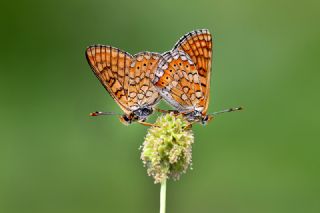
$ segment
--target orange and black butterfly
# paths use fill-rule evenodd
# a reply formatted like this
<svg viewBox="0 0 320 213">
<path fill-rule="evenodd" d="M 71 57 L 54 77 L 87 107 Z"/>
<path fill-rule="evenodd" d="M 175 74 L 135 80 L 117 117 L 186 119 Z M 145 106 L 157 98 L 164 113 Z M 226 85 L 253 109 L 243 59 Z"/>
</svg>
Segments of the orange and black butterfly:
<svg viewBox="0 0 320 213">
<path fill-rule="evenodd" d="M 161 96 L 151 82 L 154 77 L 157 66 L 161 55 L 157 53 L 147 52 L 142 52 L 133 56 L 126 52 L 114 47 L 102 45 L 95 45 L 87 48 L 86 51 L 86 58 L 94 73 L 111 96 L 125 113 L 120 117 L 120 121 L 125 124 L 129 124 L 135 121 L 144 124 L 148 124 L 144 122 L 150 114 L 152 114 L 154 110 L 154 106 L 158 103 L 161 98 Z M 92 116 L 115 114 L 111 112 L 93 112 Z"/>
<path fill-rule="evenodd" d="M 178 112 L 183 114 L 191 122 L 200 122 L 203 124 L 212 119 L 212 115 L 223 112 L 238 110 L 242 108 L 233 108 L 219 112 L 210 114 L 207 113 L 209 103 L 210 91 L 211 62 L 212 58 L 212 37 L 210 32 L 206 29 L 192 31 L 186 34 L 177 42 L 172 50 L 164 53 L 159 62 L 158 67 L 155 73 L 155 77 L 152 81 L 155 86 L 158 90 L 163 98 L 170 104 L 176 108 Z"/>
</svg>

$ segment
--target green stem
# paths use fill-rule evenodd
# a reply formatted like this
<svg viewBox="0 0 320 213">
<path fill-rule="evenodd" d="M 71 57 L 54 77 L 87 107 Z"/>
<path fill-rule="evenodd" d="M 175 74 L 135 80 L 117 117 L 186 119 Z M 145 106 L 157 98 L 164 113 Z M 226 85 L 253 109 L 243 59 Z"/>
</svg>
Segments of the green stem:
<svg viewBox="0 0 320 213">
<path fill-rule="evenodd" d="M 165 213 L 166 211 L 166 180 L 165 180 L 161 183 L 160 196 L 160 213 Z"/>
</svg>

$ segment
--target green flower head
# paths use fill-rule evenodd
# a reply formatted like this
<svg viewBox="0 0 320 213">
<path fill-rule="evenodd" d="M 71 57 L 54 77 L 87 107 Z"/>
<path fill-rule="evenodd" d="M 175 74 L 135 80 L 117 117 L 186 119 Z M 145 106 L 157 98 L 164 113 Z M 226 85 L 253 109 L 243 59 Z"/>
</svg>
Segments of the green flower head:
<svg viewBox="0 0 320 213">
<path fill-rule="evenodd" d="M 172 113 L 168 113 L 158 118 L 154 126 L 149 129 L 142 147 L 141 159 L 147 168 L 148 175 L 153 177 L 156 183 L 160 183 L 169 178 L 176 180 L 179 179 L 181 174 L 186 172 L 192 161 L 192 144 L 194 140 L 192 129 L 186 128 L 189 124 L 183 117 L 182 115 L 175 115 Z"/>
</svg>

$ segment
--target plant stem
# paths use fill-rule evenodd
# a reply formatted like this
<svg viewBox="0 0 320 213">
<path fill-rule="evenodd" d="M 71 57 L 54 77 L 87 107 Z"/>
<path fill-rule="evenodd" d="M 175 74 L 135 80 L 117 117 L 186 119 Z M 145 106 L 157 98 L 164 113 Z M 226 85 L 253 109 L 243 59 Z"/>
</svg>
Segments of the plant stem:
<svg viewBox="0 0 320 213">
<path fill-rule="evenodd" d="M 166 180 L 165 180 L 161 183 L 160 196 L 160 213 L 165 213 L 166 211 Z"/>
</svg>

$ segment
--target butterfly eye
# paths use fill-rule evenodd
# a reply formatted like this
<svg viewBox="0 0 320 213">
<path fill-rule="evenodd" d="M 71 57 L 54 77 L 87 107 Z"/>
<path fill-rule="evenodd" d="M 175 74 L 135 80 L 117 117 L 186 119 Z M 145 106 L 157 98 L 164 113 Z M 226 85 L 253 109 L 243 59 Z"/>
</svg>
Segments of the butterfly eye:
<svg viewBox="0 0 320 213">
<path fill-rule="evenodd" d="M 206 116 L 202 118 L 201 123 L 204 125 L 208 122 L 209 118 L 207 114 Z"/>
<path fill-rule="evenodd" d="M 180 66 L 183 64 L 179 63 Z"/>
<path fill-rule="evenodd" d="M 130 119 L 125 115 L 124 114 L 123 118 L 127 123 Z"/>
<path fill-rule="evenodd" d="M 140 69 L 139 65 L 137 68 L 138 69 Z"/>
<path fill-rule="evenodd" d="M 187 69 L 189 66 L 190 65 L 186 65 Z"/>
<path fill-rule="evenodd" d="M 145 62 L 144 65 L 145 66 L 146 66 Z"/>
</svg>

